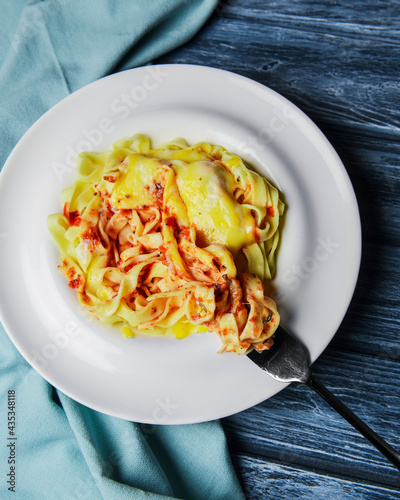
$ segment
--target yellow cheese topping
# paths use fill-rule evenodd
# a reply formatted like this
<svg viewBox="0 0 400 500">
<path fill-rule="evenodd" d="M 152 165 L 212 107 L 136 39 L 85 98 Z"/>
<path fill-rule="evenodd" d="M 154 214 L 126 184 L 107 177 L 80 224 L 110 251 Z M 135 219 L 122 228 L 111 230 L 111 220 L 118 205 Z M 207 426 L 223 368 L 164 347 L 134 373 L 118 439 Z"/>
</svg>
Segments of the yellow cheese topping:
<svg viewBox="0 0 400 500">
<path fill-rule="evenodd" d="M 272 300 L 263 295 L 263 281 L 272 277 L 275 265 L 275 254 L 279 238 L 278 225 L 284 207 L 274 186 L 246 166 L 240 157 L 217 145 L 198 143 L 191 147 L 182 139 L 176 139 L 153 149 L 149 137 L 138 133 L 131 138 L 114 143 L 111 150 L 100 153 L 83 153 L 78 157 L 76 182 L 62 192 L 63 213 L 48 216 L 48 227 L 62 253 L 60 270 L 68 279 L 70 287 L 76 290 L 79 301 L 107 325 L 120 325 L 123 335 L 129 337 L 142 333 L 150 335 L 171 334 L 178 338 L 208 330 L 218 332 L 222 341 L 222 350 L 244 353 L 253 348 L 259 350 L 268 349 L 272 343 L 271 337 L 279 322 L 279 315 Z"/>
</svg>

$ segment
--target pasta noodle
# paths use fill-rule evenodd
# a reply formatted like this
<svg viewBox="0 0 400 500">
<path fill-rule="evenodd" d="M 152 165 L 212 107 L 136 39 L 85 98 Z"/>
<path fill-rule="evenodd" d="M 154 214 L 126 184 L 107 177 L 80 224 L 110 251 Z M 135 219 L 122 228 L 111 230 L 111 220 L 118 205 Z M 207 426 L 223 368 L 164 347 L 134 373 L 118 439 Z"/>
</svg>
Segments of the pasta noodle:
<svg viewBox="0 0 400 500">
<path fill-rule="evenodd" d="M 279 235 L 278 224 L 284 208 L 277 189 L 266 180 L 245 166 L 241 159 L 220 146 L 207 143 L 198 143 L 191 147 L 180 138 L 153 149 L 149 137 L 138 133 L 131 138 L 115 142 L 110 151 L 98 153 L 81 153 L 77 160 L 77 182 L 62 191 L 63 213 L 49 215 L 48 227 L 62 254 L 59 268 L 76 292 L 80 303 L 94 313 L 99 320 L 110 325 L 119 325 L 127 336 L 138 334 L 172 334 L 179 338 L 207 330 L 219 333 L 222 343 L 221 350 L 242 354 L 254 349 L 261 351 L 270 347 L 273 342 L 271 338 L 279 323 L 279 315 L 274 302 L 264 295 L 263 280 L 272 278 Z"/>
</svg>

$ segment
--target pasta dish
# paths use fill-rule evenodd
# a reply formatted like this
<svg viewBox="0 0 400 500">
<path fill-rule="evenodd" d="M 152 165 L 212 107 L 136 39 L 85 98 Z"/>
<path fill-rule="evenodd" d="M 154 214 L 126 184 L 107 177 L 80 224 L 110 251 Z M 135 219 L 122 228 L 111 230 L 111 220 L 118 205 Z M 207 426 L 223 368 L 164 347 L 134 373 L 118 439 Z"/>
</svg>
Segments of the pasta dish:
<svg viewBox="0 0 400 500">
<path fill-rule="evenodd" d="M 216 145 L 201 143 L 190 146 L 181 137 L 154 149 L 148 136 L 138 134 L 130 138 L 114 143 L 111 150 L 98 153 L 80 153 L 77 163 L 77 180 L 61 193 L 63 213 L 49 215 L 48 227 L 61 252 L 60 269 L 76 292 L 79 302 L 105 324 L 120 326 L 127 337 L 139 334 L 171 334 L 178 338 L 207 330 L 219 334 L 222 344 L 221 351 L 243 354 L 253 349 L 261 351 L 273 345 L 272 336 L 279 323 L 279 315 L 273 300 L 264 295 L 263 281 L 271 278 L 275 269 L 275 254 L 279 239 L 279 222 L 284 206 L 275 187 L 245 165 L 241 158 Z"/>
</svg>

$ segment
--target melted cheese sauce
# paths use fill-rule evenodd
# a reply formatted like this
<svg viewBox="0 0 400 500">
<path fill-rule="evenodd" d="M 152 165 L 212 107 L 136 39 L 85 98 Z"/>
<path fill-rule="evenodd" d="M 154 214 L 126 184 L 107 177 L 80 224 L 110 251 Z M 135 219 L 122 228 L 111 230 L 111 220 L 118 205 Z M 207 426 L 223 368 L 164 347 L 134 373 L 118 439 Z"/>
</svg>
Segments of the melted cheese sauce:
<svg viewBox="0 0 400 500">
<path fill-rule="evenodd" d="M 233 191 L 235 182 L 233 174 L 218 161 L 203 160 L 200 155 L 192 155 L 193 162 L 178 159 L 164 160 L 141 154 L 134 154 L 129 158 L 129 163 L 119 174 L 115 183 L 111 188 L 111 202 L 114 207 L 120 209 L 129 209 L 156 204 L 162 200 L 161 190 L 168 183 L 169 198 L 167 202 L 173 215 L 183 223 L 187 220 L 196 226 L 198 244 L 203 247 L 213 243 L 223 244 L 235 255 L 242 247 L 258 241 L 254 218 L 249 207 L 236 202 Z"/>
<path fill-rule="evenodd" d="M 190 164 L 190 166 L 174 165 L 174 169 L 177 173 L 177 184 L 182 198 L 187 208 L 189 219 L 196 227 L 200 245 L 205 246 L 213 242 L 226 246 L 232 253 L 236 253 L 244 246 L 255 242 L 255 222 L 249 208 L 238 203 L 233 195 L 234 179 L 233 174 L 217 162 L 199 161 Z"/>
<path fill-rule="evenodd" d="M 76 289 L 79 301 L 107 325 L 120 324 L 126 337 L 138 334 L 170 334 L 178 338 L 208 330 L 218 332 L 222 341 L 221 351 L 243 353 L 253 347 L 258 350 L 268 349 L 273 341 L 269 339 L 280 321 L 274 302 L 263 295 L 262 281 L 273 276 L 275 253 L 279 239 L 278 224 L 284 208 L 276 188 L 246 166 L 240 158 L 217 145 L 199 143 L 191 147 L 182 139 L 176 139 L 153 150 L 148 137 L 138 134 L 131 138 L 114 143 L 111 151 L 100 153 L 82 153 L 77 164 L 77 181 L 62 192 L 63 213 L 49 216 L 49 229 L 63 253 L 60 269 L 68 279 L 70 287 Z"/>
</svg>

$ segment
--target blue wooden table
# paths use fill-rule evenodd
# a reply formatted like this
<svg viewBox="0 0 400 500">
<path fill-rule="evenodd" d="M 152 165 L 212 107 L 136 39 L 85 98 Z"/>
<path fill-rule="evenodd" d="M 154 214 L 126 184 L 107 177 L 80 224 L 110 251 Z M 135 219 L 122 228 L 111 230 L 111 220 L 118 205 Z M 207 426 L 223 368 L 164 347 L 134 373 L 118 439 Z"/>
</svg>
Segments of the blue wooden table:
<svg viewBox="0 0 400 500">
<path fill-rule="evenodd" d="M 399 285 L 400 277 L 400 180 L 400 5 L 399 1 L 369 0 L 350 2 L 343 0 L 223 0 L 203 30 L 191 42 L 155 62 L 162 63 L 194 63 L 229 70 L 251 78 L 272 88 L 300 107 L 322 130 L 338 152 L 354 185 L 360 208 L 363 232 L 363 254 L 359 281 L 348 312 L 335 338 L 312 368 L 325 384 L 368 424 L 400 451 L 400 317 Z M 400 499 L 400 473 L 356 431 L 305 386 L 293 385 L 276 396 L 253 408 L 223 420 L 234 465 L 248 499 Z"/>
</svg>

